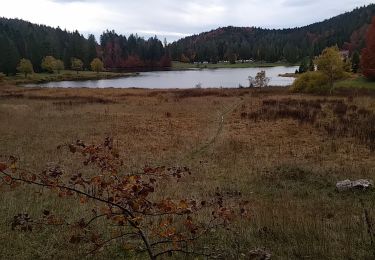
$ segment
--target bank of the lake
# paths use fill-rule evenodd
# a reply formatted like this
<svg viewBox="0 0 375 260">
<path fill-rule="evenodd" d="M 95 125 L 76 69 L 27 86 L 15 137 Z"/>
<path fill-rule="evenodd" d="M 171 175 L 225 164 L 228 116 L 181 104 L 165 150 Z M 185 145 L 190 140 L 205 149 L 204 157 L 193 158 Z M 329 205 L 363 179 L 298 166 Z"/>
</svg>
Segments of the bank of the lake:
<svg viewBox="0 0 375 260">
<path fill-rule="evenodd" d="M 297 66 L 297 64 L 293 64 L 285 62 L 277 62 L 273 63 L 265 62 L 238 62 L 234 64 L 232 64 L 228 62 L 224 63 L 225 62 L 215 63 L 185 63 L 176 61 L 172 61 L 172 69 L 174 70 L 195 69 L 209 69 L 230 68 L 265 68 L 269 67 L 288 66 Z"/>
<path fill-rule="evenodd" d="M 19 74 L 11 76 L 5 77 L 2 81 L 9 84 L 21 85 L 30 84 L 40 84 L 52 82 L 73 81 L 83 81 L 96 80 L 111 79 L 129 77 L 136 76 L 140 73 L 134 72 L 121 73 L 115 72 L 99 72 L 99 73 L 91 71 L 80 71 L 78 72 L 69 70 L 65 70 L 58 73 L 37 73 L 29 74 L 26 78 L 23 74 Z"/>
</svg>

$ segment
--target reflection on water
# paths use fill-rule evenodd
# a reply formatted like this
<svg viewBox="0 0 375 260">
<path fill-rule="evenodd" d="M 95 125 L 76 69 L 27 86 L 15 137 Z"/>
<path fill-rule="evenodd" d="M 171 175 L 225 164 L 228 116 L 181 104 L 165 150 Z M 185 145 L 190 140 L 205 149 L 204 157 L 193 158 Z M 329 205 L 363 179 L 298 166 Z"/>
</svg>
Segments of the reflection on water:
<svg viewBox="0 0 375 260">
<path fill-rule="evenodd" d="M 249 87 L 248 76 L 255 76 L 260 70 L 265 70 L 267 75 L 270 79 L 269 85 L 274 86 L 287 86 L 292 84 L 295 78 L 285 77 L 279 77 L 278 74 L 290 73 L 294 73 L 297 67 L 291 67 L 277 66 L 279 67 L 261 68 L 247 68 L 225 69 L 206 69 L 200 70 L 170 71 L 142 72 L 139 76 L 113 79 L 82 81 L 73 81 L 53 82 L 36 85 L 31 84 L 26 86 L 58 87 L 67 88 L 85 87 L 90 88 L 108 88 L 112 87 L 117 88 L 154 88 L 158 89 L 177 88 L 194 88 L 198 86 L 205 88 L 217 88 L 221 87 L 228 88 L 237 88 L 240 86 Z"/>
</svg>

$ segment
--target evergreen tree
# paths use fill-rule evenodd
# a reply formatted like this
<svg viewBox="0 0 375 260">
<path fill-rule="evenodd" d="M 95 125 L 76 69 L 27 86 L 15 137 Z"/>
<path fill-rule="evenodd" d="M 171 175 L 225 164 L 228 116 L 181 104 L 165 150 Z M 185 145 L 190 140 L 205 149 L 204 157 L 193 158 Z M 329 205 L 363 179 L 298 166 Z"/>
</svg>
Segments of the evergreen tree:
<svg viewBox="0 0 375 260">
<path fill-rule="evenodd" d="M 303 59 L 299 67 L 299 73 L 304 73 L 308 71 L 309 69 L 308 63 L 306 58 L 304 59 Z"/>
<path fill-rule="evenodd" d="M 309 71 L 315 71 L 315 66 L 313 58 L 310 58 L 309 67 Z"/>
<path fill-rule="evenodd" d="M 97 43 L 94 35 L 90 34 L 88 38 L 88 42 L 87 43 L 88 47 L 86 60 L 90 62 L 96 58 L 98 57 L 97 52 L 97 48 L 98 44 Z"/>
<path fill-rule="evenodd" d="M 360 56 L 358 51 L 355 51 L 352 56 L 351 63 L 352 61 L 352 71 L 353 73 L 357 73 L 359 69 L 360 65 Z"/>
<path fill-rule="evenodd" d="M 344 68 L 345 72 L 349 72 L 349 74 L 352 70 L 352 64 L 350 59 L 349 58 L 345 58 L 347 59 L 344 59 Z"/>
<path fill-rule="evenodd" d="M 7 76 L 11 74 L 15 74 L 17 70 L 16 68 L 19 60 L 19 54 L 13 41 L 9 39 L 9 38 L 5 36 L 0 34 L 0 72 L 4 72 Z"/>
</svg>

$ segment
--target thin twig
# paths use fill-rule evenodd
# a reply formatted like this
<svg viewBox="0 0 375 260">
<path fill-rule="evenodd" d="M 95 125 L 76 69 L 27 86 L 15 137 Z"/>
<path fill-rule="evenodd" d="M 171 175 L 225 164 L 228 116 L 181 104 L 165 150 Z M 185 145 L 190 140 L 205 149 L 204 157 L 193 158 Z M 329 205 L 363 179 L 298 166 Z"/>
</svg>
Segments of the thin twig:
<svg viewBox="0 0 375 260">
<path fill-rule="evenodd" d="M 103 242 L 98 245 L 96 245 L 98 246 L 87 254 L 88 255 L 90 255 L 102 248 L 107 244 L 113 241 L 124 237 L 127 236 L 131 235 L 138 236 L 139 234 L 134 232 L 130 232 L 128 233 L 124 233 L 117 236 L 111 238 Z"/>
</svg>

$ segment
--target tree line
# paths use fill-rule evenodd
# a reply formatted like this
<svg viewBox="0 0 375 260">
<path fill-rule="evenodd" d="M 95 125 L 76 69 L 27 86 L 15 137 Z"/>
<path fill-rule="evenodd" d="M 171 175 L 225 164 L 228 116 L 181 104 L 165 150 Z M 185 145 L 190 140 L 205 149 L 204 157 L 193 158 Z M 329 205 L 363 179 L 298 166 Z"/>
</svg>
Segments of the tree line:
<svg viewBox="0 0 375 260">
<path fill-rule="evenodd" d="M 364 44 L 365 35 L 372 18 L 375 14 L 375 5 L 372 4 L 365 7 L 358 8 L 352 11 L 318 23 L 303 27 L 290 29 L 274 30 L 251 27 L 227 27 L 221 28 L 208 32 L 184 38 L 171 44 L 170 49 L 173 60 L 179 60 L 183 62 L 201 62 L 205 61 L 215 63 L 219 61 L 229 61 L 233 64 L 237 60 L 251 60 L 272 62 L 281 61 L 287 61 L 293 63 L 299 62 L 306 57 L 314 57 L 320 54 L 325 47 L 335 45 L 352 53 L 356 50 L 363 48 Z"/>
<path fill-rule="evenodd" d="M 17 19 L 0 18 L 0 71 L 8 75 L 16 73 L 21 59 L 26 59 L 30 61 L 33 68 L 36 72 L 47 71 L 51 71 L 51 69 L 47 69 L 42 66 L 43 60 L 47 57 L 52 57 L 60 62 L 59 67 L 63 67 L 69 69 L 73 69 L 73 59 L 82 61 L 82 69 L 90 69 L 92 61 L 97 58 L 102 60 L 106 69 L 120 69 L 132 67 L 149 67 L 170 66 L 171 63 L 165 47 L 161 41 L 155 37 L 146 40 L 136 35 L 131 35 L 127 38 L 112 31 L 107 31 L 102 34 L 100 38 L 100 45 L 96 40 L 94 35 L 89 35 L 87 39 L 77 31 L 71 32 L 57 28 L 35 24 Z"/>
<path fill-rule="evenodd" d="M 166 42 L 164 45 L 156 36 L 152 37 L 147 40 L 137 35 L 131 34 L 127 39 L 124 35 L 119 35 L 114 31 L 107 31 L 100 36 L 101 55 L 106 68 L 133 68 L 146 67 L 150 68 L 155 67 L 171 67 L 171 61 L 166 46 Z"/>
</svg>

